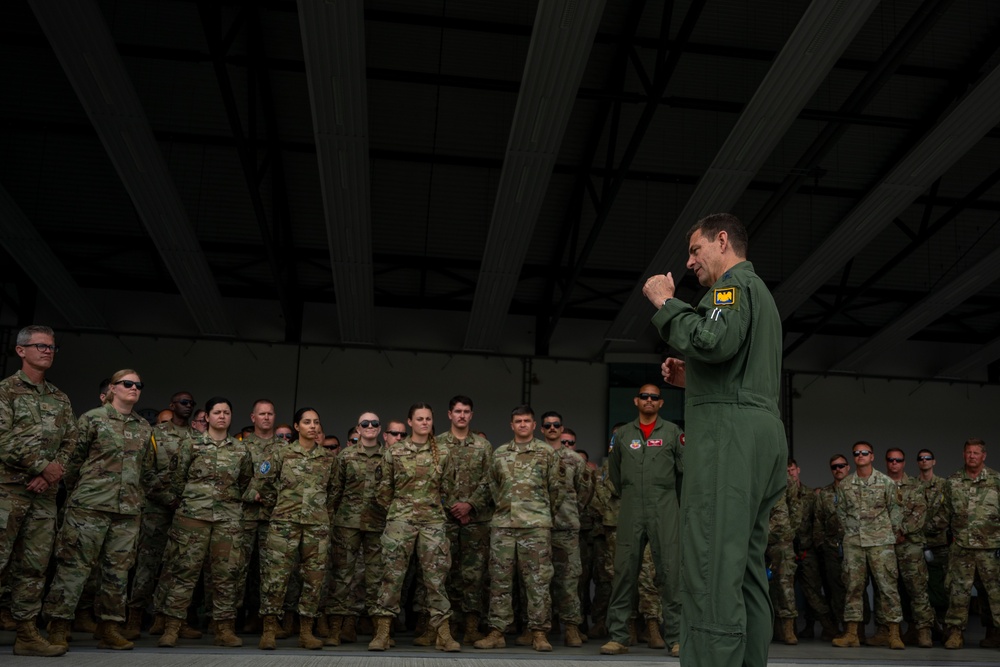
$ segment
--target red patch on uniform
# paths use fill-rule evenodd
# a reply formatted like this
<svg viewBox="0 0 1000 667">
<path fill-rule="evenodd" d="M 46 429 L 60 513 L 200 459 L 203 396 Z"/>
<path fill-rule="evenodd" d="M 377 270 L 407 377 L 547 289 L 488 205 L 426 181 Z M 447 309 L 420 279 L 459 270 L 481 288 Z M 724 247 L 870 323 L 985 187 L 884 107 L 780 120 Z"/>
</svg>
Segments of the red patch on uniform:
<svg viewBox="0 0 1000 667">
<path fill-rule="evenodd" d="M 685 446 L 685 434 L 681 433 L 679 437 L 679 442 L 681 446 Z"/>
<path fill-rule="evenodd" d="M 654 440 L 652 439 L 647 441 L 647 446 L 650 447 L 662 447 L 663 442 L 662 439 L 656 439 Z"/>
</svg>

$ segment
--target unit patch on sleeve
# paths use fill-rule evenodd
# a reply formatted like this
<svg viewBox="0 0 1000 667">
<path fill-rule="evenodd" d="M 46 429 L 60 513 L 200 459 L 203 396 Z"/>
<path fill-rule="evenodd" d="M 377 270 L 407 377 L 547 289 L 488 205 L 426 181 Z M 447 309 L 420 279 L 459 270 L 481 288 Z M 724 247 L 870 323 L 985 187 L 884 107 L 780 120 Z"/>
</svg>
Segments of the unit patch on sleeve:
<svg viewBox="0 0 1000 667">
<path fill-rule="evenodd" d="M 738 307 L 739 303 L 739 288 L 735 286 L 727 286 L 729 287 L 715 288 L 713 291 L 713 305 L 718 306 Z"/>
</svg>

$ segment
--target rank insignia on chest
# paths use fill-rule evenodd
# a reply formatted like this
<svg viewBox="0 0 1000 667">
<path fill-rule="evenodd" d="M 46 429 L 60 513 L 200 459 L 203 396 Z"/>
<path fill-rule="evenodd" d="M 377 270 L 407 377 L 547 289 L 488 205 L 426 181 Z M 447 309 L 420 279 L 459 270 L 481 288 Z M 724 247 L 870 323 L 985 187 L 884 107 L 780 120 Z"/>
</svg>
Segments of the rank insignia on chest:
<svg viewBox="0 0 1000 667">
<path fill-rule="evenodd" d="M 378 465 L 375 470 L 374 473 L 376 480 L 381 480 L 383 474 L 381 465 Z"/>
<path fill-rule="evenodd" d="M 271 464 L 269 460 L 266 460 L 260 463 L 259 470 L 260 474 L 264 475 L 268 474 L 271 470 Z"/>
<path fill-rule="evenodd" d="M 663 442 L 662 439 L 652 439 L 647 441 L 647 443 L 646 443 L 648 447 L 662 447 Z"/>
<path fill-rule="evenodd" d="M 630 448 L 634 450 L 640 449 L 642 446 L 642 442 L 639 440 L 632 440 L 630 444 Z"/>
<path fill-rule="evenodd" d="M 733 286 L 713 289 L 713 305 L 718 306 L 738 306 L 738 301 L 739 291 L 737 287 Z"/>
</svg>

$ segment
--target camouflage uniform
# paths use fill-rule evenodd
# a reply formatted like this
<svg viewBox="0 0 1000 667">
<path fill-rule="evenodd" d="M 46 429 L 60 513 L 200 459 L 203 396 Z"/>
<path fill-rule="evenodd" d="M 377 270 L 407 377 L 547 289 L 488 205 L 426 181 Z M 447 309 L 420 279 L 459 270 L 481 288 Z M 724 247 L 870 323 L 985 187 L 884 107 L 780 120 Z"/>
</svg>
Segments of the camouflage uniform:
<svg viewBox="0 0 1000 667">
<path fill-rule="evenodd" d="M 1000 474 L 985 466 L 976 478 L 970 478 L 964 468 L 947 478 L 943 501 L 939 516 L 948 522 L 954 539 L 949 552 L 946 584 L 949 594 L 949 605 L 945 621 L 949 627 L 966 628 L 972 585 L 977 574 L 982 584 L 992 612 L 994 627 L 1000 627 L 1000 531 Z"/>
<path fill-rule="evenodd" d="M 863 598 L 866 594 L 867 572 L 871 573 L 877 589 L 876 621 L 880 624 L 898 624 L 903 620 L 897 583 L 898 573 L 894 545 L 901 522 L 898 490 L 890 478 L 878 470 L 873 470 L 867 480 L 852 472 L 840 484 L 840 501 L 837 505 L 838 516 L 844 528 L 843 553 L 844 580 L 846 587 L 844 619 L 848 622 L 861 622 L 863 618 Z"/>
<path fill-rule="evenodd" d="M 248 498 L 249 492 L 244 499 L 242 521 L 243 536 L 241 541 L 242 553 L 241 559 L 242 567 L 238 580 L 239 588 L 237 594 L 238 605 L 250 610 L 258 609 L 260 605 L 260 589 L 261 559 L 267 538 L 271 509 L 254 498 Z M 264 483 L 264 479 L 274 474 L 273 468 L 261 464 L 272 459 L 274 451 L 283 441 L 274 436 L 265 440 L 253 433 L 244 437 L 242 441 L 249 454 L 254 471 L 253 488 L 257 489 Z"/>
<path fill-rule="evenodd" d="M 553 574 L 550 533 L 555 512 L 562 504 L 566 483 L 560 479 L 560 459 L 558 453 L 545 443 L 536 438 L 526 443 L 508 442 L 495 450 L 490 475 L 490 486 L 495 506 L 491 527 L 490 562 L 490 605 L 488 626 L 502 633 L 514 620 L 511 598 L 516 566 L 520 572 L 527 599 L 528 628 L 533 631 L 548 631 L 551 627 L 551 606 L 550 587 Z"/>
<path fill-rule="evenodd" d="M 110 404 L 85 412 L 78 421 L 78 444 L 68 464 L 65 479 L 69 493 L 66 513 L 56 541 L 55 555 L 57 562 L 56 573 L 45 602 L 45 614 L 54 619 L 73 619 L 83 589 L 96 564 L 100 569 L 100 585 L 95 604 L 99 620 L 121 622 L 125 620 L 128 573 L 134 561 L 145 488 L 155 483 L 150 435 L 152 430 L 147 421 L 133 412 L 123 415 Z"/>
<path fill-rule="evenodd" d="M 175 460 L 172 481 L 173 492 L 180 500 L 169 534 L 164 566 L 167 573 L 163 586 L 163 599 L 160 611 L 171 618 L 184 619 L 200 574 L 207 557 L 210 564 L 210 576 L 206 576 L 206 586 L 212 588 L 212 616 L 215 621 L 235 620 L 238 588 L 237 578 L 242 570 L 242 516 L 243 496 L 253 476 L 252 464 L 246 448 L 241 441 L 228 437 L 220 442 L 213 441 L 207 433 L 192 435 L 183 441 Z"/>
<path fill-rule="evenodd" d="M 813 542 L 820 556 L 825 588 L 832 612 L 837 621 L 842 623 L 845 606 L 845 588 L 843 580 L 842 552 L 843 528 L 837 513 L 840 497 L 839 487 L 832 483 L 819 489 L 816 497 L 813 520 Z"/>
<path fill-rule="evenodd" d="M 790 485 L 787 497 L 791 521 L 795 531 L 794 543 L 797 563 L 796 576 L 807 605 L 807 618 L 812 619 L 830 616 L 831 610 L 822 590 L 823 584 L 820 559 L 813 537 L 813 525 L 817 494 L 810 488 L 800 482 L 796 484 L 794 480 Z"/>
<path fill-rule="evenodd" d="M 925 527 L 925 548 L 931 552 L 931 559 L 927 564 L 929 601 L 939 616 L 943 617 L 948 607 L 948 594 L 945 584 L 948 560 L 949 542 L 947 525 L 937 526 L 934 522 L 940 511 L 944 496 L 946 480 L 934 474 L 930 480 L 919 480 L 923 486 L 928 505 L 927 513 L 928 521 Z"/>
<path fill-rule="evenodd" d="M 375 499 L 378 487 L 385 473 L 384 460 L 385 445 L 370 448 L 359 445 L 343 448 L 337 456 L 334 475 L 333 500 L 333 582 L 330 602 L 326 610 L 328 614 L 357 616 L 372 610 L 376 605 L 383 574 L 381 538 L 386 522 L 386 511 Z M 358 553 L 363 559 L 364 596 L 358 601 L 353 593 L 359 582 Z"/>
<path fill-rule="evenodd" d="M 565 447 L 560 447 L 557 451 L 560 462 L 560 478 L 565 484 L 562 503 L 556 510 L 553 517 L 551 535 L 553 575 L 551 589 L 553 611 L 563 623 L 578 626 L 583 620 L 578 589 L 582 571 L 579 540 L 581 517 L 594 492 L 584 459 L 577 453 Z"/>
<path fill-rule="evenodd" d="M 598 582 L 597 567 L 599 555 L 603 550 L 603 533 L 601 519 L 601 513 L 596 509 L 597 505 L 594 500 L 598 479 L 597 472 L 588 466 L 585 471 L 589 478 L 589 484 L 594 490 L 590 501 L 581 513 L 580 518 L 580 544 L 581 574 L 578 589 L 583 615 L 585 619 L 589 616 L 592 610 L 593 603 L 591 589 Z"/>
<path fill-rule="evenodd" d="M 900 528 L 905 540 L 895 545 L 896 557 L 902 586 L 899 590 L 905 590 L 909 596 L 912 612 L 912 620 L 917 628 L 931 628 L 934 623 L 934 614 L 929 603 L 928 590 L 928 573 L 926 561 L 924 557 L 924 539 L 925 525 L 928 520 L 928 506 L 925 487 L 916 479 L 905 474 L 897 484 L 901 501 L 902 518 Z"/>
<path fill-rule="evenodd" d="M 51 485 L 42 493 L 28 492 L 25 486 L 54 460 L 66 467 L 77 440 L 77 426 L 68 397 L 49 382 L 38 385 L 33 384 L 22 370 L 0 382 L 0 581 L 3 588 L 9 588 L 11 595 L 11 611 L 14 619 L 23 621 L 35 618 L 41 610 L 46 574 L 56 532 L 56 499 L 58 484 Z"/>
<path fill-rule="evenodd" d="M 302 575 L 302 587 L 298 602 L 298 614 L 307 617 L 316 617 L 319 613 L 323 580 L 327 565 L 334 485 L 334 459 L 318 444 L 307 450 L 297 441 L 272 451 L 272 456 L 259 464 L 253 488 L 260 493 L 262 505 L 271 508 L 269 529 L 261 560 L 261 616 L 278 616 L 282 611 L 288 580 L 295 568 L 297 553 Z"/>
<path fill-rule="evenodd" d="M 769 592 L 775 615 L 780 618 L 797 618 L 798 614 L 795 602 L 794 580 L 796 568 L 794 544 L 795 531 L 790 518 L 787 496 L 781 496 L 770 511 L 769 524 L 768 545 L 766 555 L 772 574 L 769 583 Z"/>
<path fill-rule="evenodd" d="M 161 601 L 165 592 L 160 584 L 163 561 L 167 545 L 167 536 L 174 516 L 174 505 L 178 500 L 172 487 L 172 478 L 182 441 L 196 432 L 188 427 L 179 427 L 169 421 L 154 427 L 152 433 L 153 469 L 156 479 L 146 491 L 145 504 L 142 510 L 136 557 L 136 566 L 128 607 L 144 609 L 152 605 L 155 589 L 157 602 Z"/>
<path fill-rule="evenodd" d="M 493 448 L 490 442 L 477 434 L 470 432 L 466 438 L 459 440 L 448 430 L 438 438 L 439 446 L 448 451 L 454 473 L 454 493 L 456 502 L 468 502 L 472 507 L 469 516 L 469 522 L 463 525 L 446 510 L 446 527 L 451 549 L 451 570 L 448 582 L 448 590 L 452 607 L 464 612 L 483 616 L 485 611 L 485 588 L 490 540 L 490 522 L 493 515 L 492 500 L 489 489 L 488 476 L 493 454 Z"/>
<path fill-rule="evenodd" d="M 432 438 L 424 444 L 414 443 L 409 436 L 390 446 L 383 456 L 383 474 L 377 490 L 376 501 L 387 510 L 386 526 L 381 539 L 384 572 L 378 600 L 371 615 L 382 617 L 399 615 L 401 590 L 411 554 L 416 551 L 426 592 L 426 611 L 429 615 L 431 627 L 437 627 L 451 617 L 451 608 L 447 593 L 446 581 L 451 568 L 450 549 L 445 529 L 445 512 L 443 507 L 452 505 L 454 476 L 448 451 L 438 446 Z"/>
<path fill-rule="evenodd" d="M 607 620 L 607 615 L 614 575 L 614 564 L 617 526 L 621 500 L 614 493 L 608 474 L 609 459 L 605 459 L 596 481 L 595 491 L 592 503 L 598 513 L 602 536 L 601 549 L 596 568 L 596 581 L 592 617 L 597 624 L 604 624 Z"/>
</svg>

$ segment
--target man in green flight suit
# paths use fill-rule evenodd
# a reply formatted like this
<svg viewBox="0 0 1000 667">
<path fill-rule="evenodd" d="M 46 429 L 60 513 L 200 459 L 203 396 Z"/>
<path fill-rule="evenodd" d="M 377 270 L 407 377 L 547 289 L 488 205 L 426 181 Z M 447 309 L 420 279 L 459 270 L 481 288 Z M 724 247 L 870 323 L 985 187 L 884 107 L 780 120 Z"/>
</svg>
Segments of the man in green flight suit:
<svg viewBox="0 0 1000 667">
<path fill-rule="evenodd" d="M 766 665 L 773 617 L 764 562 L 770 509 L 786 489 L 787 444 L 778 409 L 782 350 L 780 317 L 770 292 L 746 259 L 747 233 L 740 220 L 729 214 L 714 214 L 699 220 L 689 232 L 689 267 L 702 285 L 711 288 L 696 308 L 675 298 L 675 285 L 671 273 L 649 277 L 643 288 L 644 295 L 659 309 L 651 320 L 663 339 L 687 359 L 668 358 L 661 367 L 666 382 L 685 388 L 685 476 L 681 496 L 681 658 L 684 665 L 723 667 Z"/>
</svg>

